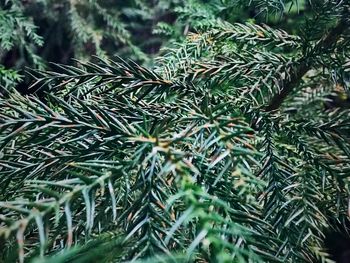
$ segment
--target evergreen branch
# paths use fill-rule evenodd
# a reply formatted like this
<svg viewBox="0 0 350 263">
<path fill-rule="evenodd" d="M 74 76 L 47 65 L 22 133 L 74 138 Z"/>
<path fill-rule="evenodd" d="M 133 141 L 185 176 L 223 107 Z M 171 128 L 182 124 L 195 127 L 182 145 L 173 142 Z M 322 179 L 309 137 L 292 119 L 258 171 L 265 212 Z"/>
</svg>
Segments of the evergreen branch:
<svg viewBox="0 0 350 263">
<path fill-rule="evenodd" d="M 323 52 L 328 52 L 337 42 L 343 32 L 348 28 L 349 24 L 347 16 L 349 15 L 348 12 L 345 12 L 340 20 L 337 25 L 328 32 L 316 45 L 309 53 L 306 57 L 300 59 L 297 67 L 290 69 L 290 78 L 283 84 L 283 88 L 272 98 L 269 104 L 265 109 L 267 111 L 271 111 L 276 110 L 279 108 L 286 98 L 295 88 L 300 82 L 302 78 L 311 68 L 313 64 L 313 56 L 314 56 Z"/>
<path fill-rule="evenodd" d="M 251 11 L 258 12 L 291 9 L 287 21 L 275 20 L 266 15 L 268 26 L 259 26 L 262 22 L 257 15 L 254 23 L 245 21 L 244 13 L 231 16 L 232 8 L 249 4 L 244 0 L 235 2 L 210 0 L 181 1 L 181 8 L 175 8 L 180 20 L 185 19 L 171 29 L 176 33 L 186 23 L 185 31 L 195 29 L 200 31 L 189 34 L 185 43 L 163 57 L 163 61 L 155 71 L 118 57 L 114 60 L 92 58 L 94 62 L 81 63 L 77 66 L 55 64 L 55 71 L 35 71 L 36 81 L 32 86 L 45 92 L 30 96 L 22 96 L 8 88 L 0 96 L 0 247 L 0 261 L 25 262 L 37 257 L 39 262 L 71 262 L 88 261 L 114 262 L 163 260 L 167 262 L 186 261 L 211 262 L 314 262 L 316 257 L 325 263 L 329 258 L 322 246 L 326 229 L 334 227 L 332 222 L 348 218 L 348 180 L 350 169 L 350 111 L 343 108 L 324 108 L 329 96 L 349 86 L 349 37 L 341 13 L 350 1 L 329 0 L 312 2 L 293 0 L 251 0 Z M 133 47 L 133 25 L 126 27 L 123 19 L 143 21 L 159 20 L 151 16 L 153 4 L 142 0 L 132 1 L 142 9 L 136 12 L 126 4 L 118 10 L 108 7 L 107 2 L 74 1 L 60 10 L 70 12 L 71 24 L 79 34 L 74 52 L 83 49 L 86 43 L 102 56 L 106 38 Z M 283 111 L 262 111 L 274 97 L 282 94 L 287 87 L 294 89 L 282 99 Z M 286 32 L 301 32 L 288 22 L 301 24 L 309 36 L 299 37 Z M 161 10 L 173 8 L 174 1 L 158 1 Z M 4 2 L 25 6 L 21 1 L 9 0 Z M 310 27 L 306 21 L 310 16 L 316 19 Z M 302 16 L 292 4 L 299 2 Z M 44 6 L 49 6 L 50 1 L 39 1 Z M 107 30 L 98 31 L 103 24 Z"/>
<path fill-rule="evenodd" d="M 45 89 L 50 92 L 62 92 L 61 86 L 66 87 L 65 96 L 72 94 L 78 97 L 85 97 L 92 94 L 101 95 L 104 93 L 114 93 L 121 97 L 130 93 L 134 95 L 136 102 L 151 94 L 156 97 L 162 97 L 162 93 L 168 93 L 179 89 L 179 95 L 186 95 L 186 92 L 193 91 L 194 87 L 190 84 L 185 83 L 177 80 L 171 80 L 165 79 L 155 72 L 143 67 L 132 61 L 127 62 L 119 57 L 114 60 L 105 60 L 98 58 L 98 63 L 79 63 L 81 67 L 67 66 L 54 64 L 62 72 L 58 73 L 51 71 L 36 71 L 31 74 L 36 80 L 31 86 L 36 92 L 42 89 Z"/>
</svg>

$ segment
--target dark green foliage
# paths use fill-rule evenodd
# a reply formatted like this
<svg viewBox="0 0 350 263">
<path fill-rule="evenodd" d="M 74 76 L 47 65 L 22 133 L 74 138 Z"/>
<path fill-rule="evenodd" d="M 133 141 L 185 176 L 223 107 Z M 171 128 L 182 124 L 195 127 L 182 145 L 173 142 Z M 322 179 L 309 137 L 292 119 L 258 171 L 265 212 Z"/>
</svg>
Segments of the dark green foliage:
<svg viewBox="0 0 350 263">
<path fill-rule="evenodd" d="M 332 262 L 324 246 L 324 235 L 336 224 L 347 224 L 349 215 L 350 111 L 346 106 L 329 102 L 334 93 L 347 97 L 349 81 L 350 1 L 251 1 L 250 9 L 261 11 L 262 16 L 271 26 L 251 21 L 238 22 L 232 17 L 217 18 L 220 13 L 228 15 L 230 8 L 248 6 L 247 1 L 211 1 L 196 12 L 191 10 L 201 1 L 191 1 L 176 8 L 180 23 L 175 26 L 161 24 L 162 29 L 174 37 L 179 37 L 177 26 L 186 28 L 190 31 L 185 40 L 174 47 L 163 50 L 152 70 L 130 60 L 94 58 L 94 62 L 80 62 L 73 66 L 55 64 L 53 71 L 33 70 L 32 95 L 24 96 L 9 88 L 4 89 L 0 102 L 0 254 L 4 262 L 129 262 L 311 262 Z M 292 33 L 287 25 L 284 30 L 278 28 L 277 17 L 294 16 L 297 3 L 307 16 L 297 21 L 304 27 Z M 45 100 L 39 100 L 35 93 L 44 94 Z M 312 20 L 319 21 L 320 25 L 309 24 Z"/>
<path fill-rule="evenodd" d="M 94 55 L 105 58 L 114 56 L 116 54 L 127 56 L 137 61 L 144 62 L 149 62 L 153 54 L 157 53 L 164 39 L 159 36 L 152 34 L 152 30 L 159 21 L 173 22 L 174 18 L 169 15 L 169 10 L 178 1 L 160 1 L 154 2 L 139 0 L 126 1 L 96 0 L 79 1 L 59 0 L 50 0 L 46 1 L 38 0 L 21 1 L 17 0 L 0 0 L 0 63 L 8 69 L 18 70 L 23 76 L 23 70 L 25 66 L 33 68 L 45 68 L 49 62 L 72 64 L 72 58 L 88 61 Z M 3 78 L 10 78 L 12 73 L 1 71 Z M 18 83 L 14 81 L 12 86 Z"/>
</svg>

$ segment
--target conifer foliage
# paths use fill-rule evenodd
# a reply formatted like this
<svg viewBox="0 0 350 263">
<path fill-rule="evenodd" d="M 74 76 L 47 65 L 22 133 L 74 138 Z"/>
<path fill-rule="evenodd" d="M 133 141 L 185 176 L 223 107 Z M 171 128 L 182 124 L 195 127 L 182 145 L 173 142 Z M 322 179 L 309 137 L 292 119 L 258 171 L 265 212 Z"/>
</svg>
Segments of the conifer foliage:
<svg viewBox="0 0 350 263">
<path fill-rule="evenodd" d="M 211 1 L 210 17 L 194 18 L 185 41 L 163 51 L 152 70 L 120 56 L 113 59 L 96 58 L 96 62 L 79 62 L 75 65 L 54 65 L 56 70 L 49 71 L 39 70 L 33 71 L 32 95 L 24 96 L 11 89 L 4 89 L 0 99 L 0 253 L 2 262 L 290 262 L 333 262 L 324 244 L 325 233 L 337 225 L 347 224 L 349 215 L 350 135 L 350 110 L 346 103 L 341 104 L 332 99 L 335 95 L 343 102 L 347 100 L 350 72 L 350 2 L 346 0 L 258 1 Z M 276 26 L 250 22 L 232 23 L 216 16 L 216 12 L 225 12 L 234 6 L 249 4 L 270 22 L 271 16 L 287 16 L 289 11 L 296 7 L 308 9 L 301 29 L 292 34 Z M 190 5 L 176 9 L 184 15 L 190 9 Z M 35 92 L 45 94 L 45 99 L 38 99 Z"/>
<path fill-rule="evenodd" d="M 89 61 L 94 54 L 104 58 L 116 54 L 127 56 L 138 61 L 147 61 L 151 58 L 148 54 L 153 54 L 157 52 L 162 43 L 162 38 L 157 35 L 152 35 L 152 29 L 169 11 L 174 4 L 173 0 L 167 1 L 154 1 L 133 0 L 129 1 L 95 0 L 89 0 L 85 1 L 77 0 L 0 0 L 0 78 L 0 85 L 7 86 L 14 86 L 21 80 L 19 75 L 23 75 L 24 67 L 44 69 L 48 67 L 47 62 L 71 64 L 72 58 Z M 14 77 L 14 69 L 18 71 Z"/>
</svg>

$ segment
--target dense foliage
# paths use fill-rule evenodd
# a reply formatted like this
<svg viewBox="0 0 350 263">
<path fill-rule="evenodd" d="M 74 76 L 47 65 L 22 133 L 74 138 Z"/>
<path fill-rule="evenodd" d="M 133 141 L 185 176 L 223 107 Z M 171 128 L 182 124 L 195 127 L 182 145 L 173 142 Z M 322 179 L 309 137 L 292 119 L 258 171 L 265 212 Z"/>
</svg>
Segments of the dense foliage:
<svg viewBox="0 0 350 263">
<path fill-rule="evenodd" d="M 350 70 L 350 1 L 343 0 L 282 1 L 278 0 L 226 1 L 212 0 L 205 4 L 200 1 L 175 2 L 176 24 L 161 22 L 154 27 L 155 32 L 168 35 L 172 43 L 164 48 L 152 67 L 141 66 L 132 60 L 119 57 L 111 59 L 101 53 L 91 61 L 83 60 L 73 65 L 54 64 L 52 70 L 30 70 L 33 80 L 31 87 L 32 94 L 24 96 L 8 85 L 3 85 L 0 101 L 0 259 L 4 262 L 237 262 L 332 262 L 323 240 L 328 230 L 349 222 L 350 125 L 349 94 Z M 16 71 L 0 68 L 7 72 L 6 83 L 17 80 Z M 42 41 L 34 35 L 25 37 L 25 41 Z M 136 43 L 129 39 L 124 45 L 131 47 Z M 18 40 L 9 38 L 9 49 Z M 112 26 L 112 33 L 120 32 Z M 98 1 L 86 1 L 87 5 Z"/>
<path fill-rule="evenodd" d="M 0 74 L 5 78 L 14 81 L 20 80 L 12 77 L 12 70 L 18 70 L 20 74 L 24 75 L 22 71 L 25 66 L 42 69 L 48 66 L 47 62 L 66 63 L 72 63 L 72 58 L 83 60 L 89 60 L 93 54 L 105 58 L 117 54 L 130 57 L 135 60 L 143 62 L 152 59 L 149 55 L 158 52 L 163 40 L 159 35 L 152 34 L 152 31 L 160 21 L 172 23 L 174 19 L 169 12 L 177 1 L 160 1 L 154 2 L 140 0 L 122 1 L 105 0 L 101 1 L 91 0 L 86 1 L 54 0 L 45 1 L 41 0 L 0 0 L 0 62 L 9 72 L 2 70 Z M 8 86 L 12 83 L 2 80 L 0 84 Z"/>
</svg>

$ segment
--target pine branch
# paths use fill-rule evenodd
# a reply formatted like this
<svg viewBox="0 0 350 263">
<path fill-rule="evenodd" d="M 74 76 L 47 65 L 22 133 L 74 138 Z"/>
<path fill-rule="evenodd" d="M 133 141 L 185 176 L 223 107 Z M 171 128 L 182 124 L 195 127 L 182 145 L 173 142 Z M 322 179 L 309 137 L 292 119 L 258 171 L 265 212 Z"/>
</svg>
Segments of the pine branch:
<svg viewBox="0 0 350 263">
<path fill-rule="evenodd" d="M 272 111 L 278 109 L 286 98 L 294 89 L 300 82 L 302 78 L 311 68 L 313 64 L 311 60 L 311 62 L 305 57 L 300 59 L 300 63 L 298 67 L 292 70 L 291 76 L 288 81 L 284 85 L 284 86 L 280 92 L 273 97 L 269 105 L 264 109 L 267 111 Z M 315 54 L 323 53 L 321 52 L 326 51 L 334 46 L 343 32 L 347 29 L 349 25 L 347 19 L 348 12 L 343 14 L 342 18 L 334 28 L 328 33 L 318 42 L 314 48 L 308 55 L 311 59 Z"/>
</svg>

